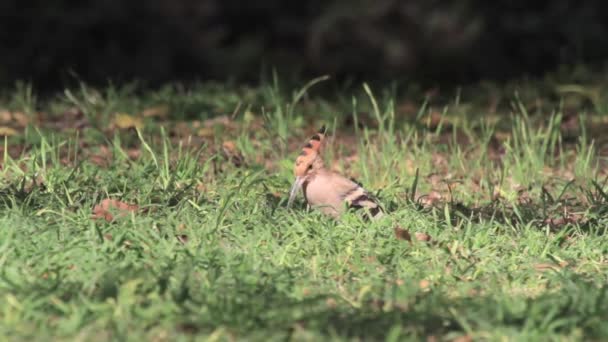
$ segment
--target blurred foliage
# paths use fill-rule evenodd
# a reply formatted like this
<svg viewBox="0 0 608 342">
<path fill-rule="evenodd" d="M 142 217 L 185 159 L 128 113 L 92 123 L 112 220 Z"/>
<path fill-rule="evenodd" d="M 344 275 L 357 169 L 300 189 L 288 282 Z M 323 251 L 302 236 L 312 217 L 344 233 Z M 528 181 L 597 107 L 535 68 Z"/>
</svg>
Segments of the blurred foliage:
<svg viewBox="0 0 608 342">
<path fill-rule="evenodd" d="M 405 0 L 311 0 L 298 2 L 275 0 L 240 1 L 236 0 L 195 0 L 101 1 L 83 0 L 27 1 L 8 0 L 0 3 L 0 82 L 11 85 L 15 79 L 29 80 L 42 87 L 53 87 L 74 79 L 74 75 L 88 82 L 140 79 L 153 83 L 174 80 L 207 79 L 255 79 L 265 70 L 275 67 L 292 75 L 308 77 L 324 73 L 340 76 L 374 79 L 395 77 L 422 80 L 461 81 L 510 77 L 523 73 L 541 73 L 563 64 L 603 62 L 608 56 L 608 4 L 599 0 L 580 1 L 566 0 L 513 1 L 449 0 L 445 1 Z"/>
</svg>

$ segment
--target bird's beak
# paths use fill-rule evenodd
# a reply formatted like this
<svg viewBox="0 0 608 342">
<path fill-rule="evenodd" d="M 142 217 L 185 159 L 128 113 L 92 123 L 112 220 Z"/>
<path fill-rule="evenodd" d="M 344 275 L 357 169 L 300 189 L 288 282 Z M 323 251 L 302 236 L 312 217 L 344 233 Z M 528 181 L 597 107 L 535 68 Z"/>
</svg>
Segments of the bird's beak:
<svg viewBox="0 0 608 342">
<path fill-rule="evenodd" d="M 292 185 L 288 202 L 287 207 L 291 207 L 292 203 L 296 196 L 299 189 L 301 188 L 304 178 L 298 176 Z"/>
</svg>

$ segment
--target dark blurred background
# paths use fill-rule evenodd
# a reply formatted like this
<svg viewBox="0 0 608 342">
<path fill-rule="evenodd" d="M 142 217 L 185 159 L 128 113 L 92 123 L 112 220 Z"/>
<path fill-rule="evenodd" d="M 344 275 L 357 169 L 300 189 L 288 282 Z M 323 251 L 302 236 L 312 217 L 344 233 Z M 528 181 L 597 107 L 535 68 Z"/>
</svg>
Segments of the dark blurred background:
<svg viewBox="0 0 608 342">
<path fill-rule="evenodd" d="M 585 64 L 602 67 L 608 56 L 608 2 L 600 0 L 542 0 L 532 1 L 510 0 L 317 0 L 297 1 L 275 0 L 154 0 L 136 1 L 114 0 L 1 0 L 0 5 L 0 86 L 12 86 L 16 80 L 32 81 L 38 88 L 53 89 L 78 79 L 91 83 L 104 84 L 109 80 L 120 81 L 139 79 L 152 86 L 166 81 L 219 80 L 254 81 L 275 67 L 280 73 L 306 78 L 328 73 L 339 79 L 405 79 L 423 82 L 453 82 L 464 83 L 483 79 L 498 80 L 526 75 L 539 75 L 563 65 Z"/>
</svg>

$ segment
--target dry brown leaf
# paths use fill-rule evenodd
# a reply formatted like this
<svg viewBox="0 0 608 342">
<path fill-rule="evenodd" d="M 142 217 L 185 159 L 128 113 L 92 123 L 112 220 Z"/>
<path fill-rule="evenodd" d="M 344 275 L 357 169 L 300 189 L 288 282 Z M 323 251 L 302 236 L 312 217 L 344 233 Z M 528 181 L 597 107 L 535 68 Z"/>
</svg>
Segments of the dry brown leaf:
<svg viewBox="0 0 608 342">
<path fill-rule="evenodd" d="M 419 281 L 419 286 L 421 289 L 426 291 L 430 290 L 430 288 L 431 284 L 429 280 L 424 279 Z"/>
<path fill-rule="evenodd" d="M 213 128 L 207 127 L 202 127 L 204 128 L 200 128 L 197 132 L 197 135 L 201 137 L 208 138 L 212 137 L 214 136 L 214 132 Z"/>
<path fill-rule="evenodd" d="M 6 110 L 0 110 L 0 122 L 4 123 L 8 123 L 12 121 L 12 116 L 10 112 Z"/>
<path fill-rule="evenodd" d="M 415 237 L 417 241 L 429 242 L 432 239 L 431 236 L 425 233 L 421 232 L 415 232 Z"/>
<path fill-rule="evenodd" d="M 13 112 L 12 115 L 14 122 L 15 122 L 21 127 L 25 127 L 29 124 L 30 120 L 28 116 L 25 113 L 21 112 Z"/>
<path fill-rule="evenodd" d="M 402 240 L 407 241 L 411 243 L 411 236 L 408 230 L 404 229 L 400 227 L 396 226 L 394 229 L 395 236 L 398 240 Z"/>
<path fill-rule="evenodd" d="M 437 203 L 442 199 L 442 195 L 437 191 L 432 190 L 428 195 L 421 196 L 419 200 L 424 207 L 430 207 Z"/>
<path fill-rule="evenodd" d="M 72 107 L 67 109 L 59 115 L 51 117 L 45 117 L 38 119 L 47 127 L 62 131 L 71 130 L 81 130 L 85 128 L 91 126 L 88 118 L 80 108 Z M 43 117 L 46 114 L 42 113 Z"/>
<path fill-rule="evenodd" d="M 448 162 L 447 158 L 444 154 L 436 153 L 432 153 L 431 157 L 431 161 L 435 169 L 439 168 L 443 168 L 448 166 Z"/>
<path fill-rule="evenodd" d="M 233 163 L 236 167 L 241 167 L 244 163 L 244 158 L 242 154 L 238 149 L 236 145 L 233 141 L 225 141 L 222 145 L 222 151 L 225 157 Z"/>
<path fill-rule="evenodd" d="M 89 161 L 94 164 L 101 167 L 108 167 L 110 163 L 110 162 L 106 157 L 99 155 L 90 155 L 89 157 Z"/>
<path fill-rule="evenodd" d="M 136 128 L 140 129 L 143 125 L 143 122 L 141 118 L 132 116 L 132 115 L 125 113 L 117 113 L 113 120 L 113 124 L 116 128 L 123 129 Z"/>
<path fill-rule="evenodd" d="M 494 137 L 501 143 L 504 142 L 508 140 L 512 137 L 512 133 L 509 131 L 510 132 L 504 131 L 497 131 L 494 133 Z"/>
<path fill-rule="evenodd" d="M 193 132 L 195 132 L 196 128 L 195 121 L 179 121 L 174 123 L 170 130 L 169 134 L 180 139 L 189 139 L 193 136 Z"/>
<path fill-rule="evenodd" d="M 148 108 L 144 109 L 141 114 L 141 116 L 146 117 L 150 117 L 163 118 L 167 116 L 169 112 L 169 106 L 165 105 L 157 105 L 159 106 L 155 106 Z"/>
<path fill-rule="evenodd" d="M 217 125 L 226 127 L 233 128 L 234 124 L 232 120 L 226 115 L 221 115 L 216 117 L 205 120 L 203 123 L 204 126 L 207 127 L 211 128 Z"/>
<path fill-rule="evenodd" d="M 451 341 L 454 342 L 469 342 L 473 341 L 473 338 L 469 335 L 465 335 L 458 337 Z"/>
<path fill-rule="evenodd" d="M 578 214 L 571 214 L 566 212 L 564 216 L 556 218 L 548 218 L 544 220 L 544 224 L 549 226 L 554 229 L 559 228 L 560 228 L 569 224 L 574 224 L 581 223 L 584 221 L 584 217 L 582 215 Z"/>
<path fill-rule="evenodd" d="M 14 136 L 18 134 L 18 131 L 10 127 L 4 126 L 0 126 L 0 136 L 4 136 L 8 137 L 10 136 Z"/>
<path fill-rule="evenodd" d="M 90 162 L 101 167 L 106 167 L 110 165 L 112 159 L 113 153 L 108 147 L 104 145 L 100 145 L 98 153 L 92 154 L 89 155 L 88 158 Z"/>
<path fill-rule="evenodd" d="M 130 204 L 114 199 L 110 199 L 108 198 L 103 200 L 97 205 L 93 208 L 93 212 L 92 219 L 100 219 L 102 218 L 109 222 L 114 219 L 113 211 L 117 216 L 124 216 L 131 212 L 135 212 L 140 208 L 136 205 Z"/>
<path fill-rule="evenodd" d="M 195 188 L 197 191 L 201 193 L 206 192 L 207 188 L 206 188 L 205 184 L 201 183 L 198 183 Z"/>
<path fill-rule="evenodd" d="M 127 156 L 132 160 L 136 160 L 140 158 L 141 154 L 141 149 L 137 148 L 131 148 L 127 150 Z"/>
</svg>

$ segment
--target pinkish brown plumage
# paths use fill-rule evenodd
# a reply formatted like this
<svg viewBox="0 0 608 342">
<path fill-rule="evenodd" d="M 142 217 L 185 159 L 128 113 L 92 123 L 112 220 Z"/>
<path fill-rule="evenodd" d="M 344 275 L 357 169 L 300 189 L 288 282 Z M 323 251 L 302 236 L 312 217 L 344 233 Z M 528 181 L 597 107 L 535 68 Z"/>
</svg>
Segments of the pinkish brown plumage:
<svg viewBox="0 0 608 342">
<path fill-rule="evenodd" d="M 303 190 L 304 198 L 310 206 L 330 216 L 337 218 L 348 208 L 364 208 L 371 217 L 376 218 L 382 215 L 381 208 L 359 184 L 335 172 L 326 169 L 321 154 L 321 149 L 325 141 L 325 130 L 323 127 L 318 133 L 314 134 L 304 147 L 295 162 L 294 173 L 296 177 L 290 192 L 288 207 L 292 204 L 300 188 Z"/>
</svg>

